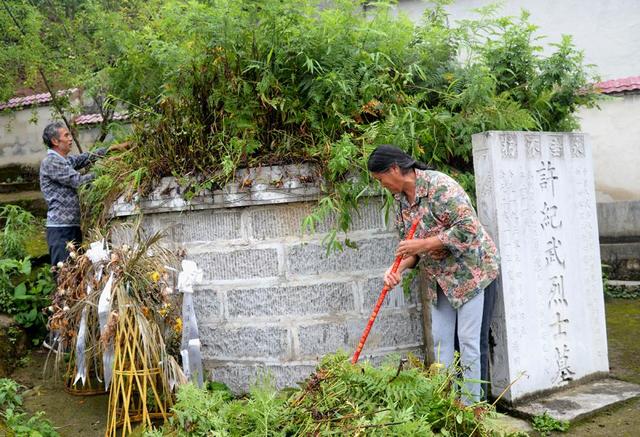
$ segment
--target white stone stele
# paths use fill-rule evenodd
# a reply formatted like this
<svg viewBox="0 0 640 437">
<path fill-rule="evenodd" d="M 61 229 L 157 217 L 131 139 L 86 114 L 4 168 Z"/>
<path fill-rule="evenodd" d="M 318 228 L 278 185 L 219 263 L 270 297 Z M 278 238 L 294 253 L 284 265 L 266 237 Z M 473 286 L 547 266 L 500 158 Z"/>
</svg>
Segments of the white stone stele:
<svg viewBox="0 0 640 437">
<path fill-rule="evenodd" d="M 555 389 L 587 376 L 608 371 L 607 344 L 590 139 L 582 133 L 486 132 L 473 136 L 473 153 L 479 218 L 498 245 L 502 259 L 500 284 L 492 325 L 493 337 L 496 343 L 491 356 L 492 396 L 498 396 L 506 390 L 503 399 L 511 403 L 540 391 Z"/>
</svg>

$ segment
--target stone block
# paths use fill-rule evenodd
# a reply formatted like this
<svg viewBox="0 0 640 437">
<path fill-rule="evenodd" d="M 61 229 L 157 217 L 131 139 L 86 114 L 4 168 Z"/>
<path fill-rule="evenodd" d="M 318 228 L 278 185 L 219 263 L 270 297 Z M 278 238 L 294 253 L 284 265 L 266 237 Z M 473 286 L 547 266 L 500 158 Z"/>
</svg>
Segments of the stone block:
<svg viewBox="0 0 640 437">
<path fill-rule="evenodd" d="M 329 314 L 355 311 L 355 304 L 351 282 L 328 282 L 309 285 L 289 286 L 229 290 L 227 294 L 227 313 L 229 317 L 276 316 L 309 315 L 314 314 Z"/>
<path fill-rule="evenodd" d="M 208 210 L 185 212 L 165 213 L 152 215 L 152 228 L 158 230 L 166 230 L 171 237 L 173 241 L 182 243 L 189 242 L 225 240 L 236 240 L 244 238 L 241 227 L 241 217 L 240 210 L 235 209 L 231 210 Z"/>
<path fill-rule="evenodd" d="M 198 324 L 201 325 L 213 322 L 218 322 L 222 320 L 222 304 L 218 292 L 211 290 L 199 290 L 194 293 L 194 307 Z"/>
<path fill-rule="evenodd" d="M 417 280 L 413 280 L 411 294 L 406 295 L 401 284 L 388 292 L 384 302 L 381 308 L 386 309 L 395 309 L 413 306 L 419 303 Z M 380 276 L 367 279 L 363 284 L 361 292 L 363 296 L 363 312 L 369 314 L 373 309 L 378 299 L 384 285 L 381 273 Z"/>
<path fill-rule="evenodd" d="M 251 238 L 259 240 L 276 238 L 295 237 L 301 237 L 303 234 L 301 226 L 304 219 L 312 210 L 312 204 L 307 202 L 299 203 L 257 208 L 252 208 L 249 213 L 251 224 Z"/>
<path fill-rule="evenodd" d="M 283 359 L 289 357 L 289 330 L 285 328 L 272 326 L 268 327 L 255 327 L 251 326 L 241 327 L 234 327 L 222 325 L 202 325 L 200 329 L 200 336 L 202 344 L 203 358 L 208 359 L 256 359 L 263 360 L 269 358 Z"/>
<path fill-rule="evenodd" d="M 189 258 L 195 261 L 204 272 L 204 280 L 236 280 L 246 278 L 260 278 L 275 277 L 279 275 L 278 266 L 278 255 L 276 249 L 253 249 L 249 248 L 222 252 L 212 252 L 190 255 Z"/>
<path fill-rule="evenodd" d="M 359 317 L 334 323 L 321 323 L 299 327 L 299 345 L 301 358 L 317 358 L 329 353 L 334 353 L 339 350 L 343 350 L 349 353 L 354 351 L 359 341 L 369 317 Z M 418 312 L 409 313 L 379 313 L 377 318 L 369 334 L 363 353 L 372 353 L 381 348 L 396 348 L 400 349 L 421 344 L 423 335 L 421 318 Z"/>
<path fill-rule="evenodd" d="M 597 213 L 599 234 L 600 238 L 617 239 L 621 240 L 628 239 L 637 239 L 640 235 L 640 199 L 633 201 L 622 201 L 597 203 Z"/>
<path fill-rule="evenodd" d="M 245 393 L 249 391 L 250 387 L 258 382 L 269 380 L 274 383 L 277 389 L 281 389 L 287 387 L 297 387 L 297 382 L 302 382 L 311 374 L 315 371 L 315 366 L 311 365 L 297 364 L 270 365 L 262 364 L 229 364 L 223 365 L 216 363 L 205 361 L 203 366 L 209 371 L 211 379 L 223 382 L 236 394 Z"/>
<path fill-rule="evenodd" d="M 343 252 L 327 254 L 325 247 L 318 243 L 300 244 L 289 246 L 286 250 L 286 268 L 288 274 L 299 275 L 308 275 L 337 272 L 354 272 L 384 269 L 392 264 L 394 252 L 398 239 L 393 237 L 384 237 L 357 241 L 358 249 L 345 248 Z"/>
<path fill-rule="evenodd" d="M 252 238 L 260 240 L 275 238 L 298 237 L 303 235 L 302 223 L 307 216 L 312 213 L 315 204 L 309 202 L 274 206 L 266 208 L 253 208 L 250 213 L 252 228 Z M 372 230 L 385 230 L 382 211 L 382 202 L 378 199 L 370 199 L 367 203 L 363 202 L 360 208 L 352 214 L 352 224 L 349 231 Z M 335 226 L 335 217 L 330 217 L 315 227 L 315 233 L 326 233 Z"/>
</svg>

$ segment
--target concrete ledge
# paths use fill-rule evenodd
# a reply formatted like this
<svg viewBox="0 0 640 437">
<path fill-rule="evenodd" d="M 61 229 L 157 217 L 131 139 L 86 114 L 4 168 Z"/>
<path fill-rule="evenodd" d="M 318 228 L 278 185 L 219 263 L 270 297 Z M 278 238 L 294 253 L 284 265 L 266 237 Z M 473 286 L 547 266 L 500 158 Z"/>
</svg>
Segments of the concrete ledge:
<svg viewBox="0 0 640 437">
<path fill-rule="evenodd" d="M 554 393 L 544 397 L 528 401 L 513 407 L 513 413 L 527 417 L 532 417 L 546 413 L 557 420 L 568 421 L 575 421 L 617 404 L 640 396 L 640 385 L 613 379 L 607 378 L 600 380 L 594 381 Z"/>
<path fill-rule="evenodd" d="M 236 172 L 233 180 L 220 189 L 216 190 L 203 190 L 196 196 L 188 201 L 183 198 L 186 188 L 181 186 L 174 177 L 163 177 L 157 187 L 145 198 L 135 197 L 130 201 L 124 198 L 118 199 L 111 208 L 112 216 L 117 217 L 135 215 L 140 212 L 153 213 L 200 210 L 274 204 L 318 200 L 321 194 L 318 171 L 312 166 L 305 164 L 241 169 Z"/>
<path fill-rule="evenodd" d="M 640 259 L 640 242 L 622 243 L 600 244 L 601 258 L 604 262 L 613 261 L 624 259 Z"/>
<path fill-rule="evenodd" d="M 631 289 L 640 288 L 640 281 L 633 281 L 613 280 L 609 280 L 608 282 L 609 286 L 630 288 Z"/>
<path fill-rule="evenodd" d="M 607 202 L 597 203 L 598 228 L 600 237 L 611 238 L 636 237 L 640 237 L 640 200 L 630 201 Z"/>
</svg>

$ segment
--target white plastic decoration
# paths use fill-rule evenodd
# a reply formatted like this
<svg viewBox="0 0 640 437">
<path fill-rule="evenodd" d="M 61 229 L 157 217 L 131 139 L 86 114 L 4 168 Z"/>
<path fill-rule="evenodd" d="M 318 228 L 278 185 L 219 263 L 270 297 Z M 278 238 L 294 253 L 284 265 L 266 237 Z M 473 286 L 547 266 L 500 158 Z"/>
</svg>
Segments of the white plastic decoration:
<svg viewBox="0 0 640 437">
<path fill-rule="evenodd" d="M 203 272 L 197 266 L 195 262 L 187 260 L 182 260 L 182 270 L 179 274 L 178 279 L 178 290 L 184 293 L 182 307 L 183 329 L 181 347 L 181 355 L 183 363 L 183 370 L 187 378 L 202 387 L 203 383 L 203 372 L 202 365 L 201 346 L 193 301 L 193 286 L 203 280 Z"/>
</svg>

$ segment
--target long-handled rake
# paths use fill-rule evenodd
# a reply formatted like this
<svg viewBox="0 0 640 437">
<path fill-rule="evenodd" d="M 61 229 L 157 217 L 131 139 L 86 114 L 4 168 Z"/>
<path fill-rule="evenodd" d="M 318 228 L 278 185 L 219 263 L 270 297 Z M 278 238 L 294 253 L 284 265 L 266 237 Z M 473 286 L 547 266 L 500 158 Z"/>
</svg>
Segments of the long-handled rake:
<svg viewBox="0 0 640 437">
<path fill-rule="evenodd" d="M 358 361 L 359 356 L 363 348 L 375 320 L 388 292 L 391 289 L 385 284 L 381 292 L 365 329 L 361 337 L 360 341 L 352 358 L 351 363 L 354 364 Z M 405 240 L 409 240 L 413 238 L 420 219 L 418 218 L 414 220 Z M 402 260 L 402 256 L 397 256 L 391 270 L 393 273 L 397 272 L 399 265 Z"/>
</svg>

